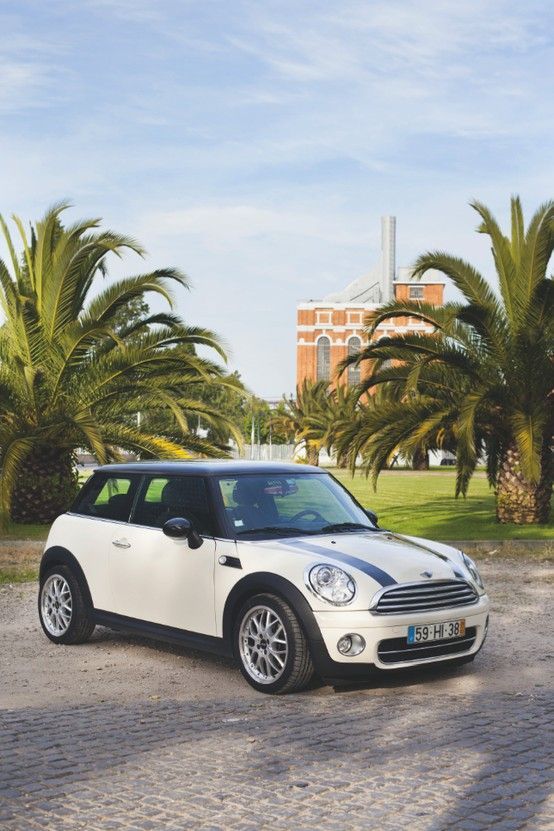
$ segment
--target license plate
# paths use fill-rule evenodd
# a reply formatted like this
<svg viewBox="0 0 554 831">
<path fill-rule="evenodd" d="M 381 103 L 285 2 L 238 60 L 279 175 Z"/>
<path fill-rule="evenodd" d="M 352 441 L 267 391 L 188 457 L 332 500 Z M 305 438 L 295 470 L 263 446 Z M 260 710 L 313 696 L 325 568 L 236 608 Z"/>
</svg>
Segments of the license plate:
<svg viewBox="0 0 554 831">
<path fill-rule="evenodd" d="M 451 639 L 465 636 L 465 618 L 433 624 L 415 625 L 408 627 L 408 644 L 420 643 L 424 643 L 432 641 Z"/>
</svg>

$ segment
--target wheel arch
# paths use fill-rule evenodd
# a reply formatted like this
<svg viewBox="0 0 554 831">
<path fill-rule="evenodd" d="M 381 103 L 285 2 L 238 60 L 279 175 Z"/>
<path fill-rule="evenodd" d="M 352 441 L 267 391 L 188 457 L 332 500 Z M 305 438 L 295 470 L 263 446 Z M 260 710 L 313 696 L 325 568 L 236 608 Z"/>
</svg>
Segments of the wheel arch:
<svg viewBox="0 0 554 831">
<path fill-rule="evenodd" d="M 89 609 L 94 609 L 90 590 L 83 569 L 75 556 L 67 549 L 61 546 L 52 546 L 45 550 L 40 563 L 39 572 L 39 579 L 41 582 L 47 569 L 53 566 L 60 565 L 66 565 L 72 570 L 79 582 L 83 593 L 83 597 Z"/>
<path fill-rule="evenodd" d="M 320 630 L 312 610 L 307 600 L 295 585 L 285 578 L 275 574 L 262 572 L 247 575 L 238 581 L 228 595 L 223 612 L 223 638 L 233 651 L 233 632 L 236 616 L 241 606 L 251 597 L 260 593 L 269 593 L 277 596 L 288 603 L 294 611 L 309 642 L 313 644 L 322 640 Z"/>
</svg>

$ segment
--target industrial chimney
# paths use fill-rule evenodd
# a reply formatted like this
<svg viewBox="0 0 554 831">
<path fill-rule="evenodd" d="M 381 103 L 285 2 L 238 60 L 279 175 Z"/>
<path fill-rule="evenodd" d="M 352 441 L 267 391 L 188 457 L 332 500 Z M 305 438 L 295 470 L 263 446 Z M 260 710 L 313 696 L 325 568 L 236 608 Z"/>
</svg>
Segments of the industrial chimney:
<svg viewBox="0 0 554 831">
<path fill-rule="evenodd" d="M 381 282 L 381 302 L 386 303 L 394 298 L 394 292 L 393 283 L 395 278 L 396 268 L 396 218 L 393 216 L 381 216 L 381 238 L 382 254 L 381 261 L 382 265 Z"/>
</svg>

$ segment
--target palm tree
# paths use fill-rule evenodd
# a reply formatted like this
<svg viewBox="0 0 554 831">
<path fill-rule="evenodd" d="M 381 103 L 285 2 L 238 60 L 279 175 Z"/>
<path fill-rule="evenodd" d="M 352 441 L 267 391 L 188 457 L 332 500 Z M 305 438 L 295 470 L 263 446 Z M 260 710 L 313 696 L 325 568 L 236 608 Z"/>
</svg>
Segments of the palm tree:
<svg viewBox="0 0 554 831">
<path fill-rule="evenodd" d="M 479 272 L 467 262 L 440 251 L 423 254 L 414 266 L 417 277 L 435 268 L 451 279 L 466 301 L 439 307 L 410 301 L 393 301 L 371 314 L 367 321 L 367 338 L 371 339 L 382 322 L 400 317 L 410 317 L 433 326 L 433 332 L 381 338 L 344 362 L 344 366 L 371 360 L 371 372 L 361 388 L 382 388 L 383 394 L 341 436 L 342 447 L 348 447 L 352 466 L 360 452 L 375 481 L 391 454 L 399 450 L 412 458 L 420 451 L 443 447 L 457 452 L 456 495 L 465 493 L 479 459 L 486 456 L 489 481 L 495 489 L 497 521 L 528 524 L 548 521 L 553 477 L 552 441 L 554 429 L 554 286 L 546 271 L 554 248 L 554 202 L 541 205 L 525 229 L 520 199 L 511 199 L 511 236 L 505 236 L 489 210 L 479 202 L 471 204 L 482 219 L 477 231 L 489 235 L 500 289 L 497 295 Z"/>
<path fill-rule="evenodd" d="M 321 442 L 329 454 L 335 454 L 337 467 L 342 468 L 348 467 L 348 454 L 339 444 L 340 437 L 346 425 L 351 424 L 364 409 L 363 401 L 367 396 L 360 397 L 360 392 L 357 386 L 348 386 L 344 384 L 338 384 L 335 388 L 328 390 L 324 405 L 320 409 L 319 415 L 314 421 L 314 427 L 319 429 Z"/>
<path fill-rule="evenodd" d="M 337 440 L 346 425 L 352 424 L 356 411 L 362 408 L 357 388 L 341 385 L 332 389 L 326 381 L 313 382 L 306 379 L 297 390 L 296 400 L 283 398 L 283 407 L 275 412 L 271 420 L 273 425 L 292 437 L 298 445 L 303 445 L 306 452 L 306 461 L 311 464 L 318 465 L 320 451 L 325 448 L 329 454 L 336 450 Z M 347 467 L 348 457 L 346 451 L 337 451 L 337 466 Z"/>
<path fill-rule="evenodd" d="M 13 217 L 21 238 L 22 252 L 18 254 L 5 220 L 0 219 L 11 267 L 0 259 L 0 303 L 4 319 L 0 327 L 0 509 L 3 519 L 46 522 L 68 507 L 76 487 L 74 455 L 77 448 L 87 448 L 101 463 L 119 458 L 123 449 L 143 456 L 181 458 L 193 453 L 220 455 L 222 448 L 197 436 L 193 430 L 200 414 L 204 424 L 226 424 L 226 417 L 200 399 L 194 392 L 209 383 L 223 383 L 221 367 L 196 355 L 196 345 L 208 346 L 224 358 L 224 351 L 215 334 L 205 329 L 186 325 L 171 312 L 133 314 L 128 323 L 122 322 L 122 310 L 149 292 L 158 294 L 171 306 L 170 285 L 188 286 L 187 278 L 175 269 L 167 268 L 98 285 L 107 274 L 106 257 L 111 253 L 120 256 L 127 250 L 144 254 L 136 241 L 109 231 L 98 231 L 100 220 L 86 220 L 64 228 L 60 216 L 67 206 L 62 203 L 49 210 L 28 236 L 20 219 Z M 172 413 L 173 425 L 165 430 L 148 430 L 137 414 Z"/>
<path fill-rule="evenodd" d="M 296 399 L 283 397 L 283 408 L 274 414 L 271 420 L 273 425 L 284 433 L 293 436 L 296 444 L 304 447 L 306 454 L 306 460 L 309 464 L 318 465 L 320 451 L 327 443 L 327 420 L 325 415 L 327 408 L 328 385 L 326 381 L 313 382 L 305 379 L 302 386 L 297 388 Z"/>
</svg>

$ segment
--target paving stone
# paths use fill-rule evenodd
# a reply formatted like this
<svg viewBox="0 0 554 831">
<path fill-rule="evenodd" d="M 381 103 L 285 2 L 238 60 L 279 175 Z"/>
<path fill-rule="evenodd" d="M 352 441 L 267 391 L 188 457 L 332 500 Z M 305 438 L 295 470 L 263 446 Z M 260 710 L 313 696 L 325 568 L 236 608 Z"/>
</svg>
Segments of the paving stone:
<svg viewBox="0 0 554 831">
<path fill-rule="evenodd" d="M 554 697 L 542 690 L 533 696 L 459 697 L 445 709 L 444 698 L 430 691 L 424 700 L 385 694 L 370 696 L 356 692 L 322 698 L 306 696 L 248 702 L 235 701 L 182 703 L 168 700 L 106 706 L 43 707 L 38 718 L 36 709 L 5 711 L 0 715 L 1 817 L 3 831 L 101 829 L 105 831 L 144 831 L 163 828 L 172 831 L 249 831 L 265 827 L 287 831 L 353 831 L 377 824 L 382 831 L 408 827 L 413 831 L 469 831 L 547 829 L 554 820 L 547 802 L 552 774 Z"/>
</svg>

